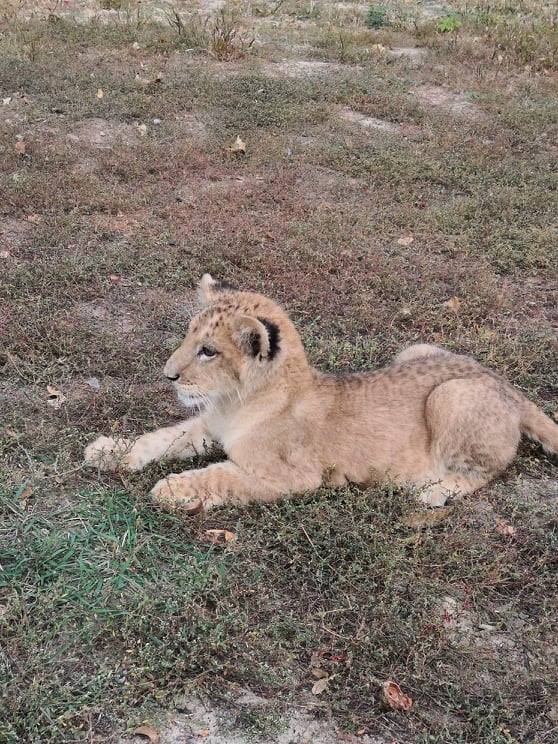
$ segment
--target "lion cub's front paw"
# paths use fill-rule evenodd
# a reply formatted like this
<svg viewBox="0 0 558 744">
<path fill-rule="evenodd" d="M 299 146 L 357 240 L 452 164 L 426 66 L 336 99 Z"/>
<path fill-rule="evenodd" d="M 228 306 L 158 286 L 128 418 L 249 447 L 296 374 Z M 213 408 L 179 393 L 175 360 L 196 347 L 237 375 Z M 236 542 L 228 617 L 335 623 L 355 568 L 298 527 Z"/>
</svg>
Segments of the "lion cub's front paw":
<svg viewBox="0 0 558 744">
<path fill-rule="evenodd" d="M 84 454 L 84 458 L 86 465 L 93 467 L 97 467 L 105 471 L 114 471 L 119 467 L 123 467 L 130 470 L 138 469 L 133 462 L 129 462 L 130 458 L 129 456 L 132 443 L 130 440 L 122 439 L 117 440 L 111 437 L 101 436 L 86 447 Z"/>
<path fill-rule="evenodd" d="M 190 476 L 186 475 L 172 474 L 158 481 L 150 493 L 152 499 L 154 503 L 169 511 L 180 511 L 189 514 L 196 514 L 204 509 L 204 504 L 202 498 L 196 490 Z"/>
</svg>

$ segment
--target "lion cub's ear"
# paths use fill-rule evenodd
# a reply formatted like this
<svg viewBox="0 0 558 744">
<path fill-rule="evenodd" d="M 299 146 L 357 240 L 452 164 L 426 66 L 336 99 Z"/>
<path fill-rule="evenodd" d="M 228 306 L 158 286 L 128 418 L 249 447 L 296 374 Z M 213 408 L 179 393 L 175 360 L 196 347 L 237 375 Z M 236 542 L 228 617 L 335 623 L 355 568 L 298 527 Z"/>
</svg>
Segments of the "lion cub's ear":
<svg viewBox="0 0 558 744">
<path fill-rule="evenodd" d="M 202 306 L 215 300 L 218 293 L 225 291 L 235 291 L 234 287 L 226 282 L 221 282 L 214 279 L 209 273 L 205 273 L 201 278 L 198 289 L 198 296 Z"/>
<path fill-rule="evenodd" d="M 241 316 L 235 320 L 233 334 L 236 341 L 243 352 L 255 358 L 272 360 L 279 350 L 279 340 L 280 336 L 278 327 L 275 323 L 263 318 L 254 318 L 250 316 Z"/>
<path fill-rule="evenodd" d="M 215 298 L 215 294 L 217 290 L 217 283 L 209 273 L 205 273 L 201 278 L 198 289 L 198 298 L 202 304 L 206 304 L 210 302 Z"/>
</svg>

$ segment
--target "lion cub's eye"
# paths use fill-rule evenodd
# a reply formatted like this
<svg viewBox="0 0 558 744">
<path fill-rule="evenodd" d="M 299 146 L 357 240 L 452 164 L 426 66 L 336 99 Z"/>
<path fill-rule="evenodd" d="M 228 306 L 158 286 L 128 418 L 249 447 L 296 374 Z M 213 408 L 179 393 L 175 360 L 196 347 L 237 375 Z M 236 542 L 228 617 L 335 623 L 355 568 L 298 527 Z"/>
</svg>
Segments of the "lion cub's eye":
<svg viewBox="0 0 558 744">
<path fill-rule="evenodd" d="M 198 351 L 198 357 L 212 358 L 216 356 L 218 352 L 214 349 L 210 347 L 203 345 Z"/>
</svg>

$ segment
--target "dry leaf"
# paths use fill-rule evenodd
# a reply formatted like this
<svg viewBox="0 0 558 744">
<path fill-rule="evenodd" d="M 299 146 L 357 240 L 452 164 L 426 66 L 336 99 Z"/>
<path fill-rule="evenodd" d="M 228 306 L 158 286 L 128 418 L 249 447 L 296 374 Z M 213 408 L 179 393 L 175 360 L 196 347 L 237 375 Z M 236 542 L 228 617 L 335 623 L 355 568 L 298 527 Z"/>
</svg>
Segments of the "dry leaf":
<svg viewBox="0 0 558 744">
<path fill-rule="evenodd" d="M 402 523 L 406 526 L 416 529 L 423 529 L 431 526 L 435 526 L 445 521 L 451 511 L 451 507 L 441 507 L 441 508 L 424 511 L 413 512 L 407 515 L 402 519 Z"/>
<path fill-rule="evenodd" d="M 17 153 L 22 156 L 26 154 L 26 145 L 25 141 L 20 139 L 15 142 L 14 148 Z"/>
<path fill-rule="evenodd" d="M 148 130 L 147 125 L 145 124 L 139 124 L 137 128 L 139 133 L 142 137 L 146 135 Z"/>
<path fill-rule="evenodd" d="M 66 399 L 62 392 L 50 385 L 46 385 L 48 394 L 47 404 L 56 410 L 60 408 L 65 403 Z"/>
<path fill-rule="evenodd" d="M 315 682 L 312 688 L 312 694 L 319 695 L 327 689 L 329 681 L 329 677 L 326 676 L 322 678 Z"/>
<path fill-rule="evenodd" d="M 109 279 L 113 284 L 115 284 L 119 285 L 124 283 L 124 279 L 122 276 L 116 275 L 111 275 L 110 274 Z"/>
<path fill-rule="evenodd" d="M 387 680 L 382 687 L 383 698 L 390 708 L 397 710 L 407 711 L 411 709 L 413 702 L 411 698 L 403 693 L 400 687 L 397 683 Z"/>
<path fill-rule="evenodd" d="M 207 738 L 209 735 L 210 731 L 208 729 L 204 729 L 200 731 L 199 731 L 197 735 L 199 737 L 203 738 Z"/>
<path fill-rule="evenodd" d="M 153 726 L 149 724 L 145 724 L 133 730 L 132 735 L 137 736 L 141 736 L 147 738 L 151 744 L 159 744 L 160 740 L 159 734 Z"/>
<path fill-rule="evenodd" d="M 516 528 L 501 519 L 496 519 L 496 524 L 495 528 L 497 532 L 501 535 L 508 537 L 513 537 L 516 533 Z"/>
<path fill-rule="evenodd" d="M 12 99 L 11 97 L 7 97 L 2 99 L 2 105 L 8 105 L 11 103 Z"/>
<path fill-rule="evenodd" d="M 132 49 L 136 50 L 136 51 L 140 49 L 140 45 L 136 40 L 132 45 Z"/>
<path fill-rule="evenodd" d="M 31 486 L 28 486 L 20 493 L 19 498 L 21 502 L 26 502 L 32 494 L 33 490 Z"/>
<path fill-rule="evenodd" d="M 407 246 L 411 245 L 414 241 L 414 237 L 410 235 L 406 236 L 404 236 L 400 237 L 397 241 L 398 244 L 402 246 Z"/>
<path fill-rule="evenodd" d="M 215 544 L 219 544 L 231 542 L 236 540 L 237 538 L 236 534 L 230 531 L 223 529 L 209 529 L 205 531 L 205 535 L 209 540 Z"/>
<path fill-rule="evenodd" d="M 312 668 L 311 670 L 311 674 L 317 679 L 322 679 L 328 677 L 328 674 L 324 669 L 320 668 Z"/>
<path fill-rule="evenodd" d="M 33 224 L 38 224 L 42 222 L 42 218 L 40 215 L 36 214 L 31 214 L 26 217 L 27 221 Z"/>
<path fill-rule="evenodd" d="M 2 250 L 4 251 L 0 251 L 0 258 L 2 259 L 6 259 L 10 257 L 10 252 L 6 250 Z"/>
<path fill-rule="evenodd" d="M 458 313 L 461 306 L 462 302 L 458 297 L 455 296 L 443 303 L 443 306 L 452 312 L 456 314 Z"/>
<path fill-rule="evenodd" d="M 96 96 L 98 99 L 102 99 L 104 96 L 104 92 L 100 87 L 97 91 Z"/>
<path fill-rule="evenodd" d="M 233 145 L 229 147 L 229 151 L 234 154 L 246 154 L 246 143 L 238 135 Z"/>
<path fill-rule="evenodd" d="M 371 46 L 372 50 L 381 54 L 385 54 L 388 50 L 385 46 L 379 43 L 376 43 Z"/>
</svg>

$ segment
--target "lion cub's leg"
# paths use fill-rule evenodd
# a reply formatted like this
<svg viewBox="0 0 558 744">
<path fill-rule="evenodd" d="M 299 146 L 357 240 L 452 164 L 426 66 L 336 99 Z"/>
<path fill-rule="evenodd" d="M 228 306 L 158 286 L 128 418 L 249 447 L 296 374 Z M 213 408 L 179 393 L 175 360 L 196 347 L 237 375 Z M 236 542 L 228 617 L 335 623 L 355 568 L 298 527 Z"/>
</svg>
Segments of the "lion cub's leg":
<svg viewBox="0 0 558 744">
<path fill-rule="evenodd" d="M 244 504 L 254 500 L 263 501 L 273 501 L 279 499 L 284 491 L 275 484 L 269 483 L 243 472 L 237 465 L 230 461 L 210 465 L 204 468 L 167 476 L 156 484 L 150 493 L 154 502 L 172 511 L 177 509 L 190 513 L 194 513 L 227 503 Z"/>
<path fill-rule="evenodd" d="M 422 500 L 433 506 L 443 505 L 449 495 L 457 493 L 464 495 L 471 493 L 489 482 L 507 467 L 516 454 L 520 436 L 520 415 L 516 403 L 489 378 L 454 379 L 437 386 L 427 399 L 425 411 L 427 425 L 431 434 L 431 451 L 433 470 L 430 477 L 431 484 L 423 494 Z"/>
<path fill-rule="evenodd" d="M 211 443 L 211 439 L 207 433 L 202 418 L 197 417 L 173 426 L 160 429 L 141 436 L 134 440 L 122 439 L 101 436 L 87 447 L 84 454 L 86 464 L 106 470 L 113 470 L 119 467 L 133 471 L 140 470 L 151 462 L 172 458 L 185 459 L 192 457 L 199 453 L 203 453 Z"/>
</svg>

